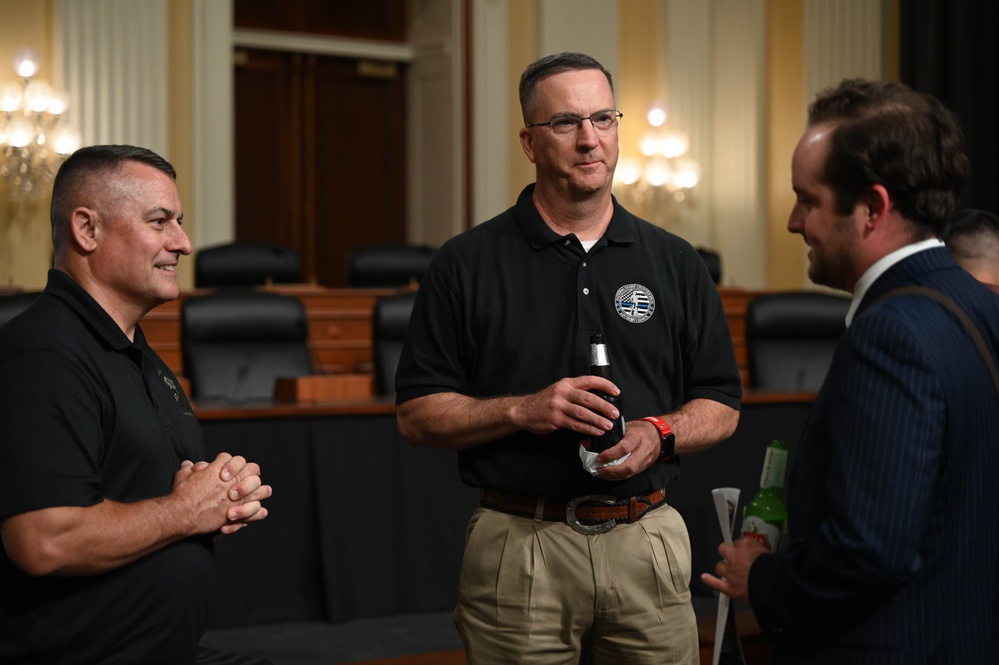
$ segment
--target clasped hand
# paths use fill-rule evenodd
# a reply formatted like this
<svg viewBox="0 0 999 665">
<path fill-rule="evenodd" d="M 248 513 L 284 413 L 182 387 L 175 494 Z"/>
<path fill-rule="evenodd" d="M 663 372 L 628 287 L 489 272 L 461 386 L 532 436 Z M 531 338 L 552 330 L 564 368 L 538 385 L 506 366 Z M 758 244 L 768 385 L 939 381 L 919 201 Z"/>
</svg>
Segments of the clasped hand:
<svg viewBox="0 0 999 665">
<path fill-rule="evenodd" d="M 232 456 L 227 453 L 220 453 L 213 462 L 201 461 L 196 463 L 185 460 L 175 475 L 173 490 L 187 505 L 196 523 L 196 532 L 209 533 L 216 531 L 226 534 L 234 533 L 251 522 L 259 521 L 267 517 L 268 510 L 260 503 L 272 495 L 272 487 L 262 483 L 259 465 L 249 462 L 241 456 Z"/>
</svg>

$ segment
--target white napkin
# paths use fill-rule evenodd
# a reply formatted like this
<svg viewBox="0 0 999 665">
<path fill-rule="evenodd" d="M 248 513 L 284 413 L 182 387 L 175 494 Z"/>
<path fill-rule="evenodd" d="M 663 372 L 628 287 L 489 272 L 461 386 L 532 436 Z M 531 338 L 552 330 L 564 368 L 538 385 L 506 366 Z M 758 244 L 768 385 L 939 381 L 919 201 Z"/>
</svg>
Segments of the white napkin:
<svg viewBox="0 0 999 665">
<path fill-rule="evenodd" d="M 622 463 L 628 459 L 631 453 L 607 463 L 603 464 L 599 464 L 595 461 L 599 453 L 586 450 L 581 444 L 579 447 L 579 455 L 584 469 L 588 471 L 591 475 L 596 476 L 599 469 L 604 467 L 615 466 Z"/>
</svg>

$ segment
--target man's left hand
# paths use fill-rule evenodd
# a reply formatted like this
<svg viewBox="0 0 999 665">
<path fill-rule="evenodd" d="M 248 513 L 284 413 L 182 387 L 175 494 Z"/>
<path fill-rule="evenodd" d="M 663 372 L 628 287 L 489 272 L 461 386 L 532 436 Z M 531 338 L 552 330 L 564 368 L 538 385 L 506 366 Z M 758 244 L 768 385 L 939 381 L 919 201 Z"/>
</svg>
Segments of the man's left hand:
<svg viewBox="0 0 999 665">
<path fill-rule="evenodd" d="M 631 453 L 630 457 L 620 464 L 600 468 L 596 477 L 606 480 L 624 480 L 642 472 L 657 462 L 661 447 L 661 434 L 655 426 L 645 421 L 637 420 L 626 423 L 626 434 L 616 445 L 600 453 L 596 460 L 597 464 L 606 464 Z"/>
<path fill-rule="evenodd" d="M 751 538 L 741 538 L 731 543 L 722 543 L 717 550 L 723 559 L 716 566 L 717 577 L 707 573 L 701 574 L 701 581 L 709 587 L 741 602 L 749 603 L 748 582 L 750 568 L 758 557 L 763 554 L 770 553 L 768 547 Z"/>
</svg>

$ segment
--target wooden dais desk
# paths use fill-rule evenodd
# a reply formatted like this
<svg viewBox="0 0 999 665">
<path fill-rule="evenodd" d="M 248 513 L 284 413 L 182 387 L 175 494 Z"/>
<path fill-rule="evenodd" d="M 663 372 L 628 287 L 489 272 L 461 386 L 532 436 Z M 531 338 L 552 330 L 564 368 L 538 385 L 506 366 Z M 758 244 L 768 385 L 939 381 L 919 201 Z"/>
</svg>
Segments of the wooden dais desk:
<svg viewBox="0 0 999 665">
<path fill-rule="evenodd" d="M 335 374 L 372 373 L 372 317 L 375 303 L 380 296 L 398 293 L 400 289 L 330 289 L 306 285 L 296 286 L 272 285 L 263 289 L 297 297 L 304 303 L 309 323 L 309 344 L 317 372 L 321 374 Z M 186 298 L 203 294 L 209 291 L 192 291 L 184 293 L 177 299 L 154 308 L 140 322 L 149 344 L 178 376 L 183 375 L 180 320 L 181 305 Z"/>
<path fill-rule="evenodd" d="M 304 285 L 293 286 L 273 285 L 265 289 L 299 297 L 305 306 L 309 321 L 309 342 L 317 372 L 321 374 L 371 374 L 373 369 L 372 336 L 372 318 L 374 306 L 379 297 L 396 293 L 400 289 L 333 289 Z M 180 307 L 184 299 L 207 291 L 184 292 L 178 299 L 155 308 L 142 319 L 141 324 L 150 345 L 179 377 L 184 374 L 180 340 Z M 745 313 L 749 301 L 763 292 L 720 286 L 719 291 L 731 334 L 736 358 L 745 387 L 749 385 L 745 333 Z"/>
<path fill-rule="evenodd" d="M 264 289 L 299 297 L 305 306 L 309 321 L 309 342 L 317 372 L 321 374 L 371 374 L 373 369 L 372 338 L 372 313 L 378 297 L 398 293 L 401 289 L 333 289 L 308 285 L 272 285 Z M 187 298 L 209 292 L 205 290 L 183 292 L 178 299 L 154 308 L 140 322 L 150 345 L 179 377 L 183 375 L 183 362 L 180 339 L 180 311 L 182 302 Z M 749 386 L 745 334 L 745 315 L 748 302 L 765 291 L 718 287 L 731 334 L 736 358 L 745 386 Z M 16 293 L 12 288 L 0 292 L 0 297 Z"/>
</svg>

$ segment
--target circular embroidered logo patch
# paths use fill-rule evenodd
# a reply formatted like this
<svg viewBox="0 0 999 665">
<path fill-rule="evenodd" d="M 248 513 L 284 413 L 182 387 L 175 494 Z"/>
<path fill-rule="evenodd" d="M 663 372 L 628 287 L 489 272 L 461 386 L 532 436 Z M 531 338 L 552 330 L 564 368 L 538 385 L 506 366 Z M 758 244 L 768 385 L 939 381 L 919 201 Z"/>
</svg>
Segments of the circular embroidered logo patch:
<svg viewBox="0 0 999 665">
<path fill-rule="evenodd" d="M 655 309 L 655 299 L 650 289 L 638 284 L 629 284 L 618 289 L 615 296 L 615 309 L 620 316 L 631 323 L 642 323 L 650 318 Z"/>
</svg>

